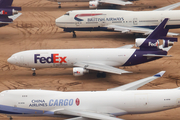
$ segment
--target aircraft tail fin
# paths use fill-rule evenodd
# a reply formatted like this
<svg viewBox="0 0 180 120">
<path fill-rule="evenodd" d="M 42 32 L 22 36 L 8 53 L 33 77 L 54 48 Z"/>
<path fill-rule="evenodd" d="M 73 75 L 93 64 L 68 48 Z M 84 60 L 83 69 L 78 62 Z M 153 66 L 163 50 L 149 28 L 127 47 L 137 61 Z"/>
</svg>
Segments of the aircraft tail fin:
<svg viewBox="0 0 180 120">
<path fill-rule="evenodd" d="M 12 5 L 13 1 L 14 0 L 0 0 L 0 7 L 10 7 Z"/>
<path fill-rule="evenodd" d="M 155 29 L 146 39 L 137 39 L 136 43 L 137 47 L 143 48 L 148 49 L 146 48 L 151 48 L 151 49 L 153 48 L 158 49 L 159 43 L 158 39 L 163 39 L 163 48 L 168 47 L 174 44 L 173 43 L 173 42 L 177 42 L 177 38 L 170 37 L 166 37 L 169 30 L 170 29 L 167 29 L 165 28 L 167 23 L 169 20 L 169 18 L 165 18 Z"/>
</svg>

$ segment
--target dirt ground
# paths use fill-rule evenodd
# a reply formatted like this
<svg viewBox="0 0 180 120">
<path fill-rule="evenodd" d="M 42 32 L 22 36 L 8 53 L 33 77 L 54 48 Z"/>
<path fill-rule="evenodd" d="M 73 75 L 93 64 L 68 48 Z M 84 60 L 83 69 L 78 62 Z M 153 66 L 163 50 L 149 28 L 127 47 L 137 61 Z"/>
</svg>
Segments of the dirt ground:
<svg viewBox="0 0 180 120">
<path fill-rule="evenodd" d="M 36 71 L 37 76 L 32 76 L 32 72 L 31 69 L 18 67 L 7 63 L 7 59 L 13 54 L 20 51 L 35 49 L 53 49 L 86 48 L 114 48 L 129 44 L 134 44 L 135 37 L 132 35 L 127 35 L 116 32 L 77 32 L 77 38 L 72 38 L 72 33 L 66 33 L 55 25 L 55 19 L 59 17 L 69 10 L 88 9 L 88 2 L 70 3 L 62 3 L 62 8 L 58 10 L 58 6 L 56 2 L 52 2 L 45 0 L 14 0 L 13 6 L 21 6 L 23 14 L 11 24 L 0 28 L 0 91 L 11 89 L 41 89 L 63 91 L 97 91 L 115 87 L 153 75 L 162 70 L 168 71 L 163 77 L 152 82 L 140 88 L 141 89 L 166 89 L 175 88 L 180 86 L 180 63 L 179 65 L 180 57 L 180 42 L 174 44 L 173 48 L 169 51 L 169 55 L 173 55 L 173 57 L 163 58 L 152 62 L 130 67 L 120 68 L 134 72 L 131 74 L 121 74 L 123 75 L 107 74 L 107 78 L 96 78 L 96 72 L 93 72 L 80 77 L 74 77 L 72 74 L 72 68 L 64 69 L 60 68 L 40 69 Z M 130 120 L 138 120 L 149 119 L 154 120 L 165 119 L 169 120 L 176 119 L 180 119 L 180 108 L 174 109 L 156 113 L 147 114 L 127 115 L 122 116 L 119 118 Z M 120 9 L 129 10 L 151 10 L 171 4 L 178 2 L 180 2 L 180 0 L 140 0 L 131 5 L 122 8 Z M 40 117 L 14 117 L 14 120 L 64 120 L 60 118 Z M 4 115 L 0 115 L 0 120 L 8 120 L 8 118 Z M 180 29 L 175 29 L 170 31 L 173 32 L 180 33 Z"/>
</svg>

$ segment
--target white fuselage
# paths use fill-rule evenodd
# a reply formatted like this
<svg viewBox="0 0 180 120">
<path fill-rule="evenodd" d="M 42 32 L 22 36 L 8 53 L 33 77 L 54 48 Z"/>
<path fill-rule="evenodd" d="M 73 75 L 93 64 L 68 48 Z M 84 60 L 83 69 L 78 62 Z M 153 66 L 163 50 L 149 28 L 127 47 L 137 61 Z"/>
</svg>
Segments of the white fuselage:
<svg viewBox="0 0 180 120">
<path fill-rule="evenodd" d="M 75 11 L 70 11 L 68 12 L 64 15 L 56 19 L 56 25 L 62 28 L 66 31 L 82 31 L 80 30 L 86 31 L 90 31 L 97 30 L 101 31 L 106 30 L 104 31 L 112 30 L 107 28 L 110 25 L 123 26 L 128 27 L 132 27 L 130 26 L 136 27 L 140 27 L 153 29 L 158 25 L 165 19 L 163 18 L 170 18 L 169 22 L 167 23 L 167 27 L 172 28 L 179 28 L 180 26 L 180 16 L 178 16 L 180 10 L 160 11 L 133 11 L 115 10 L 73 10 Z M 84 29 L 79 29 L 82 28 Z"/>
<path fill-rule="evenodd" d="M 109 91 L 87 92 L 60 92 L 56 91 L 38 90 L 10 90 L 4 91 L 0 93 L 0 111 L 3 113 L 10 114 L 15 113 L 14 115 L 18 114 L 21 115 L 54 115 L 57 110 L 63 110 L 88 111 L 104 114 L 112 114 L 116 116 L 127 114 L 135 114 L 155 112 L 170 109 L 175 108 L 180 106 L 180 91 L 177 87 L 177 89 L 155 90 L 139 90 L 117 91 Z"/>
<path fill-rule="evenodd" d="M 35 68 L 40 68 L 59 67 L 73 67 L 75 63 L 80 62 L 89 62 L 93 63 L 106 65 L 113 66 L 120 66 L 124 64 L 132 55 L 136 50 L 137 49 L 122 49 L 114 48 L 111 48 L 107 49 L 67 49 L 43 50 L 32 50 L 20 52 L 13 54 L 8 60 L 8 62 L 12 63 L 12 64 L 24 67 Z"/>
</svg>

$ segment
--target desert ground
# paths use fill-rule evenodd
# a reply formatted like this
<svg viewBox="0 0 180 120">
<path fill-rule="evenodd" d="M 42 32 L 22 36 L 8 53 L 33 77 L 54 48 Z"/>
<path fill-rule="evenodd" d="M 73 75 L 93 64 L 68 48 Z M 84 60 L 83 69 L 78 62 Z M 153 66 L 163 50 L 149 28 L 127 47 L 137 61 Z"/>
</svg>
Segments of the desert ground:
<svg viewBox="0 0 180 120">
<path fill-rule="evenodd" d="M 72 38 L 72 33 L 66 33 L 55 25 L 55 19 L 59 17 L 69 10 L 88 9 L 88 2 L 70 3 L 62 3 L 62 8 L 58 9 L 57 3 L 45 0 L 14 0 L 13 6 L 21 6 L 23 14 L 12 23 L 7 26 L 0 28 L 0 91 L 14 89 L 40 89 L 62 91 L 97 91 L 104 90 L 115 87 L 138 80 L 145 77 L 151 76 L 160 71 L 165 69 L 166 73 L 163 77 L 156 80 L 141 87 L 140 89 L 168 89 L 175 88 L 180 86 L 180 63 L 180 42 L 175 43 L 173 47 L 168 53 L 174 57 L 167 57 L 151 62 L 130 67 L 121 67 L 119 68 L 134 72 L 131 74 L 121 74 L 123 75 L 107 74 L 107 78 L 96 78 L 96 72 L 93 72 L 80 77 L 74 77 L 72 73 L 72 68 L 65 69 L 59 68 L 40 69 L 36 70 L 37 76 L 32 76 L 32 72 L 30 68 L 23 68 L 8 64 L 7 59 L 14 53 L 26 50 L 37 49 L 59 49 L 82 48 L 114 48 L 130 44 L 134 44 L 135 37 L 131 35 L 122 34 L 118 32 L 77 32 L 77 38 Z M 141 120 L 148 119 L 155 120 L 166 119 L 164 120 L 180 119 L 180 108 L 149 114 L 126 115 L 119 117 L 128 120 Z M 137 11 L 144 10 L 151 10 L 171 4 L 178 2 L 180 2 L 180 0 L 138 0 L 140 1 L 135 1 L 133 5 L 124 6 L 120 9 Z M 40 117 L 12 117 L 16 120 L 63 120 L 62 118 Z M 7 115 L 0 115 L 0 120 L 8 120 Z M 169 30 L 172 32 L 180 33 L 180 29 Z"/>
</svg>

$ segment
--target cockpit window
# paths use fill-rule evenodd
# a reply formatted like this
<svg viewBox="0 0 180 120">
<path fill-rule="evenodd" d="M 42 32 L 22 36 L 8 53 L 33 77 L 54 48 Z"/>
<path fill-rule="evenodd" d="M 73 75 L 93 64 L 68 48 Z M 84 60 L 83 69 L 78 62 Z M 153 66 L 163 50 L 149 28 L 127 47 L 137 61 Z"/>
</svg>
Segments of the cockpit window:
<svg viewBox="0 0 180 120">
<path fill-rule="evenodd" d="M 68 15 L 69 17 L 69 13 L 65 13 L 64 15 Z"/>
</svg>

